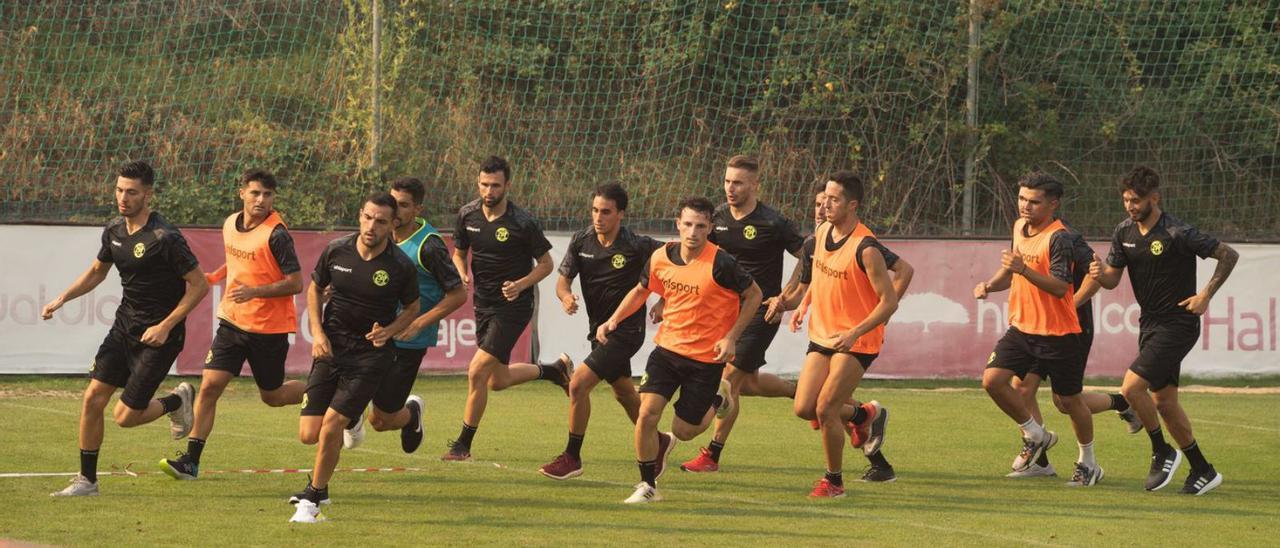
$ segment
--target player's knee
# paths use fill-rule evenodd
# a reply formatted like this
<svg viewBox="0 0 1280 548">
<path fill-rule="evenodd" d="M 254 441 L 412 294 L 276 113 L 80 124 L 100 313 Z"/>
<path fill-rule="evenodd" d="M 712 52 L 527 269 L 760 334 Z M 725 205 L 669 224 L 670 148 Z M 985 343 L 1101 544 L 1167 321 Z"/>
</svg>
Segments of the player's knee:
<svg viewBox="0 0 1280 548">
<path fill-rule="evenodd" d="M 271 407 L 281 407 L 288 404 L 283 394 L 282 394 L 277 389 L 272 391 L 260 391 L 260 398 L 263 403 Z"/>
<path fill-rule="evenodd" d="M 1162 415 L 1167 415 L 1179 408 L 1177 400 L 1164 399 L 1158 399 L 1155 401 L 1157 412 Z"/>
<path fill-rule="evenodd" d="M 120 404 L 114 409 L 113 416 L 114 421 L 118 426 L 128 428 L 142 424 L 141 419 L 142 412 L 128 407 L 126 405 Z"/>
<path fill-rule="evenodd" d="M 695 438 L 696 436 L 702 432 L 696 427 L 682 421 L 676 421 L 672 426 L 672 434 L 681 441 L 689 441 Z"/>
<path fill-rule="evenodd" d="M 490 390 L 495 391 L 501 391 L 509 387 L 510 385 L 506 378 L 501 378 L 497 375 L 491 375 L 488 380 L 487 385 Z"/>
<path fill-rule="evenodd" d="M 84 410 L 100 414 L 110 401 L 110 394 L 101 394 L 87 390 L 84 394 L 82 402 L 82 406 Z"/>
<path fill-rule="evenodd" d="M 369 424 L 375 431 L 382 432 L 392 429 L 389 424 L 389 417 L 380 412 L 376 411 L 369 415 L 368 420 Z"/>
<path fill-rule="evenodd" d="M 1072 405 L 1079 399 L 1079 395 L 1073 396 L 1061 396 L 1057 394 L 1054 394 L 1052 400 L 1057 410 L 1062 414 L 1070 414 Z"/>
<path fill-rule="evenodd" d="M 1136 383 L 1125 383 L 1120 390 L 1121 394 L 1128 402 L 1132 403 L 1137 398 L 1146 396 L 1146 388 Z"/>
<path fill-rule="evenodd" d="M 835 402 L 819 401 L 816 407 L 816 415 L 819 420 L 825 421 L 838 421 L 840 417 L 840 413 L 844 402 Z"/>
<path fill-rule="evenodd" d="M 816 408 L 812 404 L 796 400 L 793 406 L 793 410 L 796 416 L 805 420 L 816 420 L 817 418 Z"/>
<path fill-rule="evenodd" d="M 299 434 L 299 439 L 302 444 L 307 445 L 316 445 L 319 440 L 319 431 L 316 429 L 300 429 Z"/>
</svg>

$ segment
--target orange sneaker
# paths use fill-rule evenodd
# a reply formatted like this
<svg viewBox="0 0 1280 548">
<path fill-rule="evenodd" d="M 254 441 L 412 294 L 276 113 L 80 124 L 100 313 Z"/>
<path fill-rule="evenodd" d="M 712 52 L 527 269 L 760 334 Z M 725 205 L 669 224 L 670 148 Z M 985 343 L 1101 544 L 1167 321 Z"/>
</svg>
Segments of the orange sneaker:
<svg viewBox="0 0 1280 548">
<path fill-rule="evenodd" d="M 693 459 L 682 464 L 681 469 L 687 472 L 718 472 L 718 463 L 711 458 L 710 451 L 705 447 L 700 449 L 699 455 Z"/>
<path fill-rule="evenodd" d="M 836 486 L 830 483 L 825 476 L 814 484 L 814 488 L 808 496 L 812 498 L 838 498 L 845 497 L 845 489 L 841 486 Z"/>
<path fill-rule="evenodd" d="M 862 448 L 870 434 L 869 430 L 879 411 L 879 407 L 873 402 L 869 402 L 861 404 L 861 408 L 866 412 L 867 416 L 866 420 L 860 425 L 850 421 L 848 424 L 850 428 L 850 443 L 853 448 Z"/>
</svg>

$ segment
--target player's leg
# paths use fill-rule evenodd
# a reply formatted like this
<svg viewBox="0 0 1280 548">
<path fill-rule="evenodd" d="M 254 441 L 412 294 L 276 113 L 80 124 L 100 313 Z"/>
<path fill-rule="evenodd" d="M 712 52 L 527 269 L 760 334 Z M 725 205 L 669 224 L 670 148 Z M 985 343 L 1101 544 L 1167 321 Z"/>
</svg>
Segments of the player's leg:
<svg viewBox="0 0 1280 548">
<path fill-rule="evenodd" d="M 796 383 L 784 379 L 774 374 L 761 371 L 757 371 L 755 375 L 744 384 L 739 393 L 747 396 L 777 398 L 779 397 L 794 398 L 796 390 Z"/>
<path fill-rule="evenodd" d="M 499 391 L 534 380 L 543 379 L 558 385 L 567 392 L 574 364 L 563 353 L 556 361 L 549 364 L 521 363 L 510 363 L 510 356 L 512 351 L 531 319 L 531 312 L 527 314 L 495 314 L 486 323 L 484 332 L 477 332 L 477 346 L 496 358 L 500 362 L 499 366 L 491 367 L 488 377 L 488 389 Z"/>
<path fill-rule="evenodd" d="M 369 414 L 369 424 L 376 431 L 380 432 L 398 429 L 403 430 L 407 426 L 419 426 L 413 423 L 414 412 L 411 408 L 418 404 L 409 405 L 412 389 L 416 381 L 422 360 L 427 349 L 407 349 L 398 347 L 394 349 L 392 367 L 380 384 L 372 399 L 372 408 Z"/>
<path fill-rule="evenodd" d="M 634 504 L 662 501 L 662 496 L 656 491 L 659 463 L 663 458 L 658 427 L 665 407 L 669 400 L 661 393 L 657 391 L 641 393 L 641 403 L 634 431 L 634 442 L 637 458 L 637 464 L 641 479 L 632 495 L 625 499 L 623 503 Z M 650 390 L 657 390 L 652 385 Z"/>
<path fill-rule="evenodd" d="M 1032 369 L 1022 379 L 1014 376 L 1012 380 L 1014 388 L 1018 391 L 1032 417 L 1043 427 L 1045 423 L 1038 401 L 1037 394 L 1043 378 L 1038 369 Z M 1036 461 L 1021 471 L 1011 471 L 1005 477 L 1016 478 L 1051 476 L 1055 476 L 1056 472 L 1048 458 L 1048 450 L 1044 450 Z"/>
<path fill-rule="evenodd" d="M 681 469 L 690 472 L 718 472 L 720 457 L 732 429 L 740 412 L 740 391 L 742 386 L 754 380 L 757 371 L 741 369 L 730 364 L 725 364 L 723 378 L 729 382 L 732 404 L 725 416 L 714 421 L 715 426 L 712 439 L 706 447 L 700 447 L 697 456 L 681 464 Z M 673 427 L 673 433 L 678 431 Z"/>
<path fill-rule="evenodd" d="M 1069 415 L 1078 444 L 1079 451 L 1072 477 L 1067 485 L 1081 487 L 1094 485 L 1103 478 L 1103 469 L 1098 465 L 1094 450 L 1093 414 L 1083 396 L 1083 381 L 1086 364 L 1078 338 L 1075 334 L 1057 337 L 1043 337 L 1038 340 L 1037 349 L 1039 362 L 1049 373 L 1052 383 L 1053 401 L 1059 412 Z"/>
<path fill-rule="evenodd" d="M 602 381 L 590 367 L 579 367 L 574 370 L 570 384 L 569 428 L 568 439 L 564 451 L 549 463 L 539 468 L 540 473 L 552 479 L 564 480 L 581 475 L 583 470 L 581 456 L 581 451 L 591 411 L 590 392 Z M 634 425 L 636 415 L 629 412 Z M 636 403 L 635 413 L 638 413 L 638 395 Z"/>
<path fill-rule="evenodd" d="M 989 358 L 983 374 L 983 387 L 1001 410 L 1018 425 L 1023 439 L 1023 447 L 1011 466 L 1014 471 L 1023 471 L 1036 462 L 1043 452 L 1057 443 L 1056 434 L 1043 428 L 1032 416 L 1019 393 L 1012 386 L 1012 377 L 1025 375 L 1037 361 L 1030 348 L 1028 336 L 1011 327 L 997 344 Z"/>
<path fill-rule="evenodd" d="M 160 459 L 159 464 L 161 471 L 175 479 L 184 480 L 195 480 L 198 476 L 200 460 L 209 435 L 213 428 L 217 402 L 232 378 L 232 374 L 226 371 L 210 369 L 206 365 L 193 409 L 193 426 L 189 436 L 186 450 L 173 459 Z"/>
<path fill-rule="evenodd" d="M 498 358 L 484 350 L 478 348 L 468 367 L 468 392 L 464 412 L 463 423 L 458 437 L 449 443 L 450 449 L 441 459 L 446 460 L 470 460 L 470 451 L 472 442 L 487 405 L 489 385 L 493 370 L 503 365 Z"/>
<path fill-rule="evenodd" d="M 1156 403 L 1150 392 L 1162 390 L 1172 384 L 1167 364 L 1162 363 L 1161 341 L 1165 334 L 1158 332 L 1144 331 L 1139 334 L 1139 353 L 1126 373 L 1122 383 L 1121 392 L 1141 422 L 1151 441 L 1152 451 L 1149 471 L 1144 486 L 1147 491 L 1157 490 L 1167 486 L 1183 461 L 1184 453 L 1167 442 L 1164 436 Z"/>
<path fill-rule="evenodd" d="M 259 391 L 261 401 L 271 407 L 280 407 L 301 404 L 306 388 L 306 383 L 299 380 L 289 380 L 285 378 L 287 356 L 289 349 L 288 334 L 252 335 L 247 359 Z"/>
<path fill-rule="evenodd" d="M 127 359 L 133 363 L 133 371 L 125 385 L 119 401 L 113 411 L 113 418 L 118 425 L 124 427 L 134 427 L 149 423 L 166 414 L 170 417 L 170 431 L 174 440 L 186 438 L 192 427 L 193 417 L 194 388 L 188 383 L 182 382 L 169 394 L 160 398 L 153 398 L 158 388 L 164 381 L 171 366 L 181 351 L 184 343 L 184 333 L 171 333 L 168 341 L 159 347 L 152 347 L 133 340 L 128 341 L 130 353 Z"/>
<path fill-rule="evenodd" d="M 680 386 L 680 396 L 674 404 L 675 415 L 672 421 L 672 434 L 681 441 L 690 441 L 711 427 L 718 415 L 727 415 L 732 405 L 732 386 L 724 379 L 723 366 L 717 366 L 685 359 L 681 359 L 677 365 L 681 379 Z"/>
<path fill-rule="evenodd" d="M 1196 495 L 1204 494 L 1221 484 L 1222 476 L 1205 457 L 1192 431 L 1191 421 L 1179 401 L 1177 385 L 1171 384 L 1152 393 L 1159 414 L 1168 428 L 1170 435 L 1178 445 L 1190 466 L 1189 474 L 1181 493 Z"/>
<path fill-rule="evenodd" d="M 78 475 L 72 478 L 68 486 L 50 494 L 55 497 L 72 496 L 95 496 L 99 494 L 97 471 L 97 462 L 104 435 L 104 411 L 117 387 L 92 377 L 83 394 L 79 420 L 78 439 L 80 462 L 80 470 Z"/>
<path fill-rule="evenodd" d="M 828 358 L 827 375 L 823 382 L 815 400 L 815 416 L 819 422 L 824 456 L 825 472 L 824 478 L 817 483 L 809 496 L 813 497 L 844 497 L 842 466 L 847 423 L 852 419 L 852 414 L 846 414 L 847 402 L 863 373 L 863 368 L 851 354 L 833 353 Z"/>
</svg>

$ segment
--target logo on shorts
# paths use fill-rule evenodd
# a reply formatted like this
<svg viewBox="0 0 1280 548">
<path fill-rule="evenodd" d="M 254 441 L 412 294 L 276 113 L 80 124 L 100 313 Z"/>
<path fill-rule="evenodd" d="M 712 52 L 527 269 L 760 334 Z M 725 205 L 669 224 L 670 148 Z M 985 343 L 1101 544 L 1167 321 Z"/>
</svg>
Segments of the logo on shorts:
<svg viewBox="0 0 1280 548">
<path fill-rule="evenodd" d="M 213 359 L 213 355 L 212 350 L 209 350 L 206 356 L 204 363 L 207 365 L 211 364 L 211 363 Z"/>
<path fill-rule="evenodd" d="M 626 263 L 626 259 L 624 255 L 620 254 L 615 254 L 612 258 L 611 262 L 613 269 L 620 269 L 624 267 Z"/>
<path fill-rule="evenodd" d="M 301 402 L 300 407 L 301 408 L 305 409 L 307 407 L 309 400 L 308 396 L 304 391 L 304 394 Z"/>
<path fill-rule="evenodd" d="M 993 351 L 990 355 L 988 360 L 986 365 L 990 365 L 995 361 L 996 357 L 996 352 Z"/>
<path fill-rule="evenodd" d="M 375 285 L 379 287 L 386 286 L 389 280 L 389 274 L 384 270 L 377 270 L 373 275 L 372 280 Z"/>
<path fill-rule="evenodd" d="M 90 365 L 88 369 L 89 372 L 93 372 L 96 368 L 96 360 L 90 361 Z"/>
<path fill-rule="evenodd" d="M 1158 256 L 1162 254 L 1164 250 L 1164 247 L 1162 242 L 1158 240 L 1151 242 L 1150 249 L 1152 255 Z"/>
<path fill-rule="evenodd" d="M 139 241 L 133 248 L 133 254 L 135 258 L 141 258 L 144 256 L 146 249 L 145 245 Z"/>
<path fill-rule="evenodd" d="M 647 372 L 642 375 L 640 382 L 640 384 L 642 387 L 646 385 L 649 378 L 649 374 Z"/>
<path fill-rule="evenodd" d="M 503 227 L 499 227 L 495 233 L 495 239 L 500 242 L 506 242 L 509 238 L 510 234 L 507 228 Z"/>
<path fill-rule="evenodd" d="M 746 225 L 743 230 L 743 236 L 748 240 L 752 240 L 756 238 L 757 234 L 757 229 L 752 225 Z"/>
</svg>

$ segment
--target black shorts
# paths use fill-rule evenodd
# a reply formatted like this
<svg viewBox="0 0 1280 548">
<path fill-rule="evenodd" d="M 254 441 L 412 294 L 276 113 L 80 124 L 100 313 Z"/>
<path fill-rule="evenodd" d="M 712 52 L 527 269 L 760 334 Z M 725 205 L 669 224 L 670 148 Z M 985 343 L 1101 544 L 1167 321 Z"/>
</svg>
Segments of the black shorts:
<svg viewBox="0 0 1280 548">
<path fill-rule="evenodd" d="M 1087 362 L 1094 336 L 1093 331 L 1087 331 L 1076 335 L 1079 346 L 1079 354 L 1078 358 L 1080 361 L 1082 370 L 1087 367 Z M 1033 374 L 1043 378 L 1049 377 L 1048 372 L 1042 369 L 1038 362 L 1028 370 L 1026 374 Z"/>
<path fill-rule="evenodd" d="M 766 364 L 765 353 L 774 339 L 780 326 L 780 322 L 771 324 L 765 321 L 764 316 L 768 308 L 762 306 L 752 317 L 737 340 L 734 360 L 730 363 L 735 368 L 748 373 L 754 373 Z"/>
<path fill-rule="evenodd" d="M 1182 361 L 1198 341 L 1200 334 L 1200 318 L 1195 316 L 1177 316 L 1170 318 L 1152 319 L 1140 318 L 1139 354 L 1128 368 L 1149 383 L 1151 390 L 1159 390 L 1171 385 L 1178 386 Z"/>
<path fill-rule="evenodd" d="M 392 348 L 388 346 L 371 350 L 365 349 L 349 351 L 334 349 L 332 357 L 315 360 L 310 373 L 301 411 L 301 416 L 323 416 L 330 407 L 347 418 L 357 418 L 366 408 L 394 363 L 395 355 Z"/>
<path fill-rule="evenodd" d="M 689 424 L 700 424 L 713 404 L 713 400 L 719 389 L 721 378 L 723 374 L 724 364 L 702 362 L 690 359 L 657 346 L 649 357 L 638 392 L 659 394 L 670 401 L 678 388 L 680 392 L 680 398 L 674 403 L 675 415 Z"/>
<path fill-rule="evenodd" d="M 495 357 L 503 364 L 509 364 L 512 350 L 532 318 L 532 309 L 522 309 L 514 311 L 504 310 L 483 310 L 477 309 L 475 313 L 476 325 L 476 339 L 478 348 Z"/>
<path fill-rule="evenodd" d="M 144 344 L 137 338 L 126 333 L 124 329 L 113 325 L 100 346 L 90 368 L 91 378 L 112 386 L 125 388 L 119 400 L 131 409 L 142 410 L 147 408 L 156 391 L 163 382 L 174 362 L 183 349 L 185 341 L 185 327 L 181 324 L 171 330 L 165 343 L 159 347 L 152 347 Z"/>
<path fill-rule="evenodd" d="M 998 342 L 988 360 L 987 368 L 999 368 L 1012 371 L 1021 379 L 1033 371 L 1050 379 L 1053 393 L 1062 396 L 1071 396 L 1081 393 L 1083 386 L 1084 362 L 1081 358 L 1080 337 L 1076 334 L 1055 336 L 1026 334 L 1011 326 L 1006 333 Z"/>
<path fill-rule="evenodd" d="M 383 379 L 372 399 L 373 405 L 379 410 L 386 413 L 393 413 L 399 411 L 404 405 L 413 388 L 422 361 L 428 348 L 414 349 L 405 349 L 396 347 L 394 351 L 393 365 Z"/>
<path fill-rule="evenodd" d="M 247 361 L 259 389 L 265 391 L 274 390 L 282 386 L 285 376 L 285 363 L 289 348 L 288 334 L 262 334 L 246 332 L 225 321 L 221 321 L 205 360 L 205 369 L 210 370 L 226 371 L 237 377 L 241 374 L 244 365 Z"/>
<path fill-rule="evenodd" d="M 806 351 L 806 355 L 809 353 L 818 353 L 825 356 L 830 357 L 836 354 L 847 354 L 855 357 L 864 370 L 868 370 L 879 354 L 860 353 L 847 351 L 839 351 L 810 342 Z"/>
<path fill-rule="evenodd" d="M 587 367 L 598 377 L 606 382 L 611 384 L 622 378 L 631 376 L 631 359 L 639 350 L 643 344 L 643 334 L 632 336 L 620 335 L 616 332 L 611 334 L 606 344 L 600 344 L 592 338 L 591 342 L 592 352 L 583 360 Z"/>
</svg>

